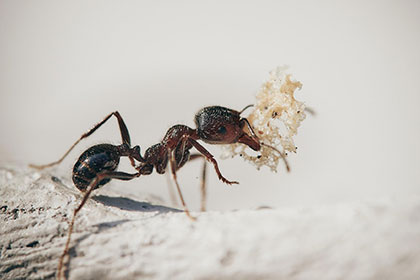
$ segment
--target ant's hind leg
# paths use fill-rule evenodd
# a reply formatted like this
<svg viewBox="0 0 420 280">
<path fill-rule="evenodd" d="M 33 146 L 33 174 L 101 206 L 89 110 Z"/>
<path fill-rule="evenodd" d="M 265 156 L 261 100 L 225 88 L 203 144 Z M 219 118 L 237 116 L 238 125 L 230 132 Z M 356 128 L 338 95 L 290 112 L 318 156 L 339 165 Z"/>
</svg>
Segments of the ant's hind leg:
<svg viewBox="0 0 420 280">
<path fill-rule="evenodd" d="M 176 186 L 182 205 L 184 209 L 184 211 L 189 218 L 194 221 L 196 220 L 196 218 L 192 217 L 187 207 L 185 202 L 179 185 L 177 180 L 176 169 L 176 164 L 175 157 L 172 150 L 168 150 L 169 159 L 172 176 Z"/>
<path fill-rule="evenodd" d="M 140 173 L 131 174 L 127 173 L 114 171 L 109 171 L 111 172 L 106 172 L 98 174 L 92 181 L 86 190 L 83 197 L 81 202 L 78 207 L 74 210 L 72 219 L 69 225 L 68 234 L 64 250 L 59 260 L 57 276 L 58 279 L 61 279 L 62 275 L 62 270 L 64 262 L 64 258 L 68 255 L 69 247 L 76 217 L 78 213 L 82 208 L 88 199 L 90 195 L 100 181 L 109 178 L 123 180 L 130 180 L 140 176 Z"/>
<path fill-rule="evenodd" d="M 204 156 L 201 154 L 192 154 L 190 157 L 189 161 L 200 158 L 203 159 L 202 171 L 201 176 L 201 180 L 200 184 L 201 188 L 201 206 L 200 210 L 203 212 L 206 211 L 206 202 L 207 198 L 206 183 L 206 176 L 207 162 L 205 156 Z"/>
<path fill-rule="evenodd" d="M 86 138 L 92 134 L 107 121 L 110 117 L 114 115 L 117 118 L 121 134 L 122 140 L 123 143 L 128 145 L 128 146 L 132 145 L 130 143 L 130 138 L 128 130 L 121 116 L 118 111 L 115 111 L 106 116 L 102 121 L 97 124 L 91 129 L 80 137 L 66 152 L 60 159 L 54 162 L 48 164 L 42 165 L 38 165 L 30 164 L 29 166 L 33 168 L 40 169 L 42 169 L 56 165 L 62 162 L 64 159 L 73 149 L 82 139 Z"/>
</svg>

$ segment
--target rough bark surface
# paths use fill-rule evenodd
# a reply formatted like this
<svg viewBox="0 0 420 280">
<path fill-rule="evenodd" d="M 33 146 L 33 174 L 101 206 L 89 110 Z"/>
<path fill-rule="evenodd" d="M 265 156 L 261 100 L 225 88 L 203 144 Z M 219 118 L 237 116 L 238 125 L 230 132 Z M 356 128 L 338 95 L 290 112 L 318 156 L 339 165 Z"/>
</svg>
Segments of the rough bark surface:
<svg viewBox="0 0 420 280">
<path fill-rule="evenodd" d="M 82 210 L 76 222 L 66 274 L 71 279 L 420 279 L 420 197 L 379 200 L 309 208 L 268 209 L 221 212 L 192 213 L 199 219 L 193 223 L 181 211 L 133 198 L 127 198 L 108 192 L 105 188 L 96 192 Z M 79 203 L 81 196 L 67 179 L 54 177 L 54 171 L 39 172 L 25 168 L 2 166 L 0 170 L 0 279 L 50 279 L 55 277 L 58 260 L 65 242 L 69 219 L 75 206 Z"/>
</svg>

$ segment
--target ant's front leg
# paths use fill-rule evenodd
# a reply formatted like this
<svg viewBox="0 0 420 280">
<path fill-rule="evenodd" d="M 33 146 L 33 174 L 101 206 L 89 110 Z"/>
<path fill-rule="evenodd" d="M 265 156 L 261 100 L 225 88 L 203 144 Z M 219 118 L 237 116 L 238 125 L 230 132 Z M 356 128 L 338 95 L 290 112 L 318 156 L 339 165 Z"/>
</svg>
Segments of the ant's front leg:
<svg viewBox="0 0 420 280">
<path fill-rule="evenodd" d="M 129 173 L 114 171 L 108 171 L 99 174 L 92 180 L 90 184 L 87 188 L 85 192 L 81 202 L 78 207 L 74 210 L 72 219 L 69 225 L 68 234 L 64 250 L 59 260 L 57 276 L 58 279 L 61 279 L 62 275 L 62 270 L 64 262 L 64 258 L 68 255 L 69 247 L 76 217 L 78 213 L 82 208 L 88 199 L 90 195 L 95 188 L 98 184 L 100 182 L 104 179 L 111 178 L 109 179 L 130 180 L 140 176 L 140 173 L 129 174 Z"/>
<path fill-rule="evenodd" d="M 234 184 L 239 184 L 239 182 L 235 181 L 230 181 L 225 178 L 221 173 L 218 167 L 218 163 L 217 162 L 214 158 L 212 154 L 208 151 L 201 145 L 195 140 L 191 138 L 188 138 L 188 141 L 209 161 L 212 163 L 214 167 L 219 179 L 223 182 L 229 185 Z"/>
<path fill-rule="evenodd" d="M 82 139 L 86 138 L 92 134 L 107 121 L 111 118 L 110 117 L 114 115 L 117 118 L 119 126 L 123 144 L 127 144 L 130 148 L 131 143 L 129 133 L 127 128 L 121 116 L 118 111 L 115 111 L 106 116 L 102 121 L 97 124 L 91 129 L 80 137 L 66 152 L 60 159 L 54 162 L 48 164 L 42 165 L 38 165 L 30 164 L 29 166 L 33 168 L 40 169 L 42 169 L 56 165 L 62 162 L 64 159 L 73 149 Z"/>
</svg>

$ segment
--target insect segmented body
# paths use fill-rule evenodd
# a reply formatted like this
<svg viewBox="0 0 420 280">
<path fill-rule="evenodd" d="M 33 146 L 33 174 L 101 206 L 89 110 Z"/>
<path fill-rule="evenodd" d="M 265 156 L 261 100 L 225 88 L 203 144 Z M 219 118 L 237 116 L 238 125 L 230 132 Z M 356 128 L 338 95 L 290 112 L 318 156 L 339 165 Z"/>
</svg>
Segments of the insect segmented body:
<svg viewBox="0 0 420 280">
<path fill-rule="evenodd" d="M 86 133 L 81 136 L 58 161 L 45 165 L 32 165 L 32 167 L 43 169 L 60 163 L 81 140 L 89 136 L 113 116 L 117 118 L 122 139 L 122 145 L 102 144 L 92 146 L 82 153 L 74 166 L 72 179 L 76 187 L 84 193 L 82 200 L 78 207 L 74 210 L 73 217 L 70 223 L 66 245 L 60 260 L 58 270 L 58 278 L 62 277 L 62 268 L 65 256 L 67 255 L 72 231 L 76 216 L 89 197 L 92 191 L 106 184 L 112 179 L 129 180 L 142 176 L 151 174 L 155 168 L 157 174 L 164 174 L 169 167 L 185 212 L 189 218 L 194 219 L 188 211 L 177 180 L 176 171 L 189 161 L 199 158 L 204 159 L 201 190 L 202 194 L 202 210 L 204 206 L 206 190 L 205 185 L 206 168 L 205 162 L 211 162 L 219 179 L 227 184 L 235 184 L 239 182 L 227 180 L 221 173 L 217 162 L 209 151 L 197 141 L 201 141 L 211 144 L 222 144 L 243 143 L 258 152 L 263 145 L 272 148 L 283 156 L 278 150 L 261 142 L 257 137 L 247 119 L 240 116 L 243 111 L 250 106 L 245 107 L 242 111 L 238 111 L 220 106 L 212 106 L 201 109 L 195 116 L 196 130 L 181 124 L 171 126 L 160 143 L 150 146 L 141 157 L 139 146 L 132 147 L 128 130 L 121 116 L 118 111 L 111 113 Z M 128 157 L 136 173 L 131 173 L 116 171 L 121 157 Z M 190 154 L 192 148 L 196 149 L 198 153 Z"/>
</svg>

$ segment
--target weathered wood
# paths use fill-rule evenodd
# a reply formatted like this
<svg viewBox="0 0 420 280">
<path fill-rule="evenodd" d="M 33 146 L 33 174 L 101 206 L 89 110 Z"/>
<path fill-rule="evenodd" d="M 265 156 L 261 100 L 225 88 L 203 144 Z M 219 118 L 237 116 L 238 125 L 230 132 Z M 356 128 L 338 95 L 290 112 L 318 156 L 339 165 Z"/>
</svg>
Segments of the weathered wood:
<svg viewBox="0 0 420 280">
<path fill-rule="evenodd" d="M 80 213 L 72 240 L 67 273 L 70 279 L 420 279 L 420 198 L 393 199 L 300 209 L 272 209 L 193 213 L 199 219 L 194 223 L 181 211 L 130 198 L 125 198 L 99 190 Z M 68 219 L 81 197 L 78 191 L 65 179 L 52 178 L 53 171 L 39 172 L 28 169 L 1 167 L 0 172 L 0 279 L 50 279 L 55 277 L 58 260 L 65 242 Z"/>
</svg>

